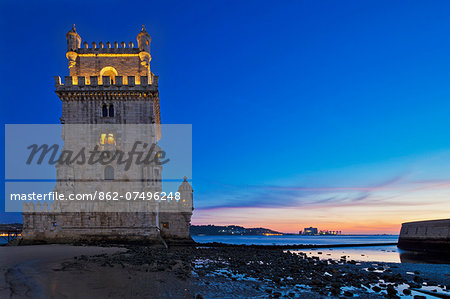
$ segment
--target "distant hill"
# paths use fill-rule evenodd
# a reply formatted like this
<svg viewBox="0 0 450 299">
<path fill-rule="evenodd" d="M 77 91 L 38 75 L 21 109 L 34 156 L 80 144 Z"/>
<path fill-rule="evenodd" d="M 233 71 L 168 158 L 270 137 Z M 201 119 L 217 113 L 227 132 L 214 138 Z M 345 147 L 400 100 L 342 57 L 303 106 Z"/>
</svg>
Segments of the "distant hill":
<svg viewBox="0 0 450 299">
<path fill-rule="evenodd" d="M 190 229 L 191 235 L 283 235 L 283 233 L 275 231 L 265 228 L 246 228 L 239 226 L 232 225 L 228 226 L 204 225 L 191 225 Z"/>
<path fill-rule="evenodd" d="M 12 223 L 8 224 L 0 224 L 0 230 L 22 230 L 23 224 L 21 223 Z"/>
</svg>

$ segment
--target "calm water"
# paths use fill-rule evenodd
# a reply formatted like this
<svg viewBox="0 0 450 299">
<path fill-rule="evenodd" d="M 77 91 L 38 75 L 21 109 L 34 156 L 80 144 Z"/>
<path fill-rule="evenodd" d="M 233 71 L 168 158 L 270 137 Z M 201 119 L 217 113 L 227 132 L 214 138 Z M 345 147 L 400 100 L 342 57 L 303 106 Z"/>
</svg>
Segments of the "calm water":
<svg viewBox="0 0 450 299">
<path fill-rule="evenodd" d="M 258 245 L 282 245 L 305 244 L 321 245 L 340 244 L 352 244 L 375 243 L 394 243 L 398 241 L 398 235 L 366 235 L 318 236 L 285 235 L 283 236 L 193 236 L 194 240 L 199 243 L 218 242 L 230 244 L 244 244 L 249 245 L 253 244 Z"/>
<path fill-rule="evenodd" d="M 291 250 L 294 252 L 304 252 L 309 256 L 313 256 L 318 257 L 323 260 L 331 259 L 336 260 L 340 260 L 342 256 L 346 256 L 347 260 L 354 260 L 360 262 L 385 262 L 400 263 L 401 261 L 400 254 L 397 247 L 395 246 L 381 246 L 361 247 L 339 248 L 321 249 L 299 250 Z"/>
<path fill-rule="evenodd" d="M 360 235 L 338 236 L 312 236 L 289 235 L 285 236 L 193 236 L 194 240 L 199 243 L 220 242 L 229 244 L 282 245 L 303 244 L 320 245 L 347 244 L 394 243 L 398 241 L 398 235 Z M 417 253 L 400 251 L 395 245 L 387 246 L 374 246 L 365 247 L 355 247 L 320 249 L 313 249 L 291 250 L 294 252 L 303 252 L 310 256 L 315 256 L 321 259 L 330 259 L 339 260 L 342 256 L 346 256 L 347 260 L 354 260 L 360 262 L 366 261 L 368 262 L 421 263 L 448 263 L 447 259 L 443 260 L 441 256 L 433 257 L 418 255 Z"/>
</svg>

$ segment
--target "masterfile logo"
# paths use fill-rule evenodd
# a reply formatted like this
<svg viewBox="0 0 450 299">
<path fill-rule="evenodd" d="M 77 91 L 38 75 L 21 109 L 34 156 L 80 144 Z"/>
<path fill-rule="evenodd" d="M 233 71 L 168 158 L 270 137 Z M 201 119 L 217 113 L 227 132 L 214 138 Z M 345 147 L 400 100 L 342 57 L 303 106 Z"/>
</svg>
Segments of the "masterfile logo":
<svg viewBox="0 0 450 299">
<path fill-rule="evenodd" d="M 192 177 L 192 140 L 191 125 L 119 124 L 65 124 L 63 125 L 6 125 L 5 138 L 6 149 L 5 194 L 5 206 L 7 211 L 23 211 L 23 207 L 33 208 L 38 203 L 49 205 L 59 201 L 64 211 L 78 211 L 82 210 L 97 211 L 119 211 L 132 209 L 139 211 L 148 211 L 151 204 L 164 201 L 177 203 L 181 198 L 178 191 L 180 183 Z M 160 129 L 161 135 L 155 133 Z"/>
</svg>

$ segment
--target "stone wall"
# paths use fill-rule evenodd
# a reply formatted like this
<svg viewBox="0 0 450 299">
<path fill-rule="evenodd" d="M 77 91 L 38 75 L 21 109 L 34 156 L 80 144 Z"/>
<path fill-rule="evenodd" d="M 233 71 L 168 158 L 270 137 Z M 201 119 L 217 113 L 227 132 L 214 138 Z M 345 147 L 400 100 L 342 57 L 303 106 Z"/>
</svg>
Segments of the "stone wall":
<svg viewBox="0 0 450 299">
<path fill-rule="evenodd" d="M 162 235 L 164 239 L 172 240 L 181 239 L 190 239 L 190 224 L 192 212 L 180 212 L 176 213 L 172 212 L 163 212 L 159 214 L 159 219 L 161 231 L 161 235 Z"/>
<path fill-rule="evenodd" d="M 156 213 L 127 213 L 123 212 L 111 213 L 104 213 L 98 212 L 92 213 L 84 212 L 74 213 L 28 212 L 23 212 L 23 231 L 22 236 L 24 240 L 30 243 L 63 243 L 83 241 L 105 241 L 103 240 L 116 241 L 129 240 L 144 241 L 147 239 L 149 242 L 157 239 L 158 232 L 155 226 L 156 222 Z"/>
<path fill-rule="evenodd" d="M 84 101 L 80 100 L 64 101 L 63 104 L 63 114 L 62 118 L 67 124 L 66 120 L 70 120 L 70 123 L 76 123 L 80 124 L 84 123 L 103 124 L 116 124 L 123 123 L 136 124 L 140 123 L 142 124 L 155 122 L 152 99 L 144 99 L 140 101 L 136 100 L 132 100 L 125 102 L 106 98 L 98 101 Z M 102 117 L 102 109 L 103 105 L 113 105 L 115 114 L 114 118 L 108 117 Z M 150 100 L 150 104 L 144 102 Z"/>
<path fill-rule="evenodd" d="M 450 219 L 442 219 L 440 220 L 422 221 L 403 223 L 399 237 L 398 247 L 405 250 L 422 251 L 450 252 Z"/>
<path fill-rule="evenodd" d="M 104 57 L 98 56 L 84 56 L 78 55 L 75 66 L 70 69 L 70 76 L 91 76 L 94 74 L 99 74 L 102 69 L 106 67 L 113 67 L 118 72 L 118 76 L 148 76 L 148 68 L 141 65 L 139 56 L 136 53 L 135 56 L 129 57 L 124 57 L 117 53 L 117 56 Z"/>
<path fill-rule="evenodd" d="M 192 213 L 192 208 L 188 209 L 181 208 L 179 211 L 174 210 L 159 212 L 52 212 L 43 211 L 23 212 L 23 230 L 22 237 L 29 243 L 61 243 L 107 241 L 119 242 L 122 241 L 158 242 L 160 235 L 168 242 L 176 240 L 191 240 L 190 235 L 190 224 Z"/>
</svg>

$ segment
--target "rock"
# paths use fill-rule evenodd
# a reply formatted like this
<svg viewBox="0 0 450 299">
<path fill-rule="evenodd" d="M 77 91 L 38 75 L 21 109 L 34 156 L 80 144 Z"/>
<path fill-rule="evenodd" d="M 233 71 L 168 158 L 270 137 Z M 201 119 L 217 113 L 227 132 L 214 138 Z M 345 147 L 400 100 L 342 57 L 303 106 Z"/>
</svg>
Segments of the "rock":
<svg viewBox="0 0 450 299">
<path fill-rule="evenodd" d="M 414 276 L 413 281 L 417 283 L 422 283 L 423 281 L 423 279 L 422 278 L 418 276 Z"/>
<path fill-rule="evenodd" d="M 332 288 L 331 290 L 331 294 L 335 296 L 340 295 L 341 291 L 341 289 L 339 288 Z"/>
<path fill-rule="evenodd" d="M 349 291 L 344 291 L 344 296 L 349 297 L 353 297 L 353 293 Z"/>
<path fill-rule="evenodd" d="M 279 292 L 274 292 L 273 295 L 276 299 L 277 298 L 281 297 L 282 294 Z"/>
<path fill-rule="evenodd" d="M 372 287 L 372 290 L 378 293 L 379 292 L 383 289 L 379 288 L 381 287 L 376 286 Z"/>
<path fill-rule="evenodd" d="M 404 289 L 403 292 L 404 295 L 411 295 L 411 290 L 409 289 Z"/>
<path fill-rule="evenodd" d="M 391 297 L 396 296 L 397 296 L 397 290 L 392 287 L 388 287 L 387 290 L 387 295 Z"/>
</svg>

